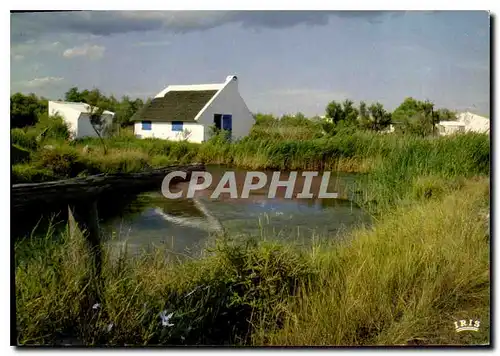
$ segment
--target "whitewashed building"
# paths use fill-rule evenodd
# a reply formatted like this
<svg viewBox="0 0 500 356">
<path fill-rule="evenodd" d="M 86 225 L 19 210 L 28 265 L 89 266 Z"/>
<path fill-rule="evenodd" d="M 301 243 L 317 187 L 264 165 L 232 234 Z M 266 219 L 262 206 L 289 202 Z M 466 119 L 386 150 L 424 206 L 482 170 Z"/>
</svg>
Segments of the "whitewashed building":
<svg viewBox="0 0 500 356">
<path fill-rule="evenodd" d="M 49 101 L 48 106 L 49 116 L 53 116 L 57 115 L 61 117 L 68 127 L 72 139 L 87 137 L 96 137 L 98 136 L 90 122 L 90 105 L 84 103 L 57 101 Z M 102 118 L 106 127 L 111 125 L 115 114 L 110 111 L 103 111 Z"/>
<path fill-rule="evenodd" d="M 465 125 L 465 131 L 468 132 L 489 133 L 490 129 L 490 121 L 488 118 L 468 112 L 458 114 L 458 121 Z"/>
<path fill-rule="evenodd" d="M 238 78 L 233 75 L 229 75 L 224 83 L 217 84 L 171 85 L 157 94 L 150 104 L 145 106 L 135 118 L 134 131 L 137 138 L 157 138 L 173 140 L 185 140 L 198 143 L 204 142 L 210 138 L 212 126 L 216 128 L 230 131 L 233 139 L 248 135 L 254 122 L 253 116 L 241 96 L 238 89 Z"/>
<path fill-rule="evenodd" d="M 437 125 L 438 133 L 443 136 L 445 135 L 449 135 L 457 133 L 464 133 L 465 131 L 465 124 L 459 121 L 440 121 Z"/>
<path fill-rule="evenodd" d="M 456 133 L 474 132 L 481 133 L 489 133 L 490 129 L 490 119 L 468 112 L 464 112 L 457 115 L 457 121 L 441 121 L 437 124 L 439 135 L 448 135 Z"/>
</svg>

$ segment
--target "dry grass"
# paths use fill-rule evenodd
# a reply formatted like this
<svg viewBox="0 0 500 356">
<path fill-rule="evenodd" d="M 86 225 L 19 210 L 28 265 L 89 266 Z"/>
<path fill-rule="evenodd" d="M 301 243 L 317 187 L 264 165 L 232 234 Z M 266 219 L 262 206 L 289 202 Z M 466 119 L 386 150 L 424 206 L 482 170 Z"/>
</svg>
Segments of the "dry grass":
<svg viewBox="0 0 500 356">
<path fill-rule="evenodd" d="M 489 342 L 489 299 L 490 295 L 489 256 L 489 245 L 484 218 L 480 214 L 486 207 L 490 189 L 486 178 L 469 182 L 465 189 L 456 192 L 442 200 L 431 201 L 400 209 L 381 221 L 373 231 L 363 230 L 354 233 L 348 242 L 336 249 L 325 249 L 317 254 L 312 260 L 319 272 L 319 286 L 304 285 L 301 297 L 290 299 L 288 306 L 288 317 L 284 327 L 273 331 L 263 330 L 255 335 L 254 343 L 258 345 L 390 345 L 419 343 L 424 344 L 479 344 Z M 480 332 L 455 332 L 453 322 L 462 319 L 482 320 Z"/>
</svg>

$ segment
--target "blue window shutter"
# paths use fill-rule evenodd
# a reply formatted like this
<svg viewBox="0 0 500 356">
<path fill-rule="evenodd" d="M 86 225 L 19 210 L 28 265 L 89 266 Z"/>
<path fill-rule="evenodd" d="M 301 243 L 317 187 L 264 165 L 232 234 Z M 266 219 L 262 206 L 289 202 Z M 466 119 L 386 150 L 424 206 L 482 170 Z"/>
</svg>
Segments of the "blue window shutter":
<svg viewBox="0 0 500 356">
<path fill-rule="evenodd" d="M 222 129 L 225 130 L 232 131 L 232 115 L 228 114 L 226 114 L 222 116 Z"/>
<path fill-rule="evenodd" d="M 142 130 L 148 130 L 148 131 L 152 129 L 152 122 L 150 121 L 142 121 Z"/>
<path fill-rule="evenodd" d="M 183 122 L 181 121 L 172 121 L 172 131 L 183 131 Z"/>
</svg>

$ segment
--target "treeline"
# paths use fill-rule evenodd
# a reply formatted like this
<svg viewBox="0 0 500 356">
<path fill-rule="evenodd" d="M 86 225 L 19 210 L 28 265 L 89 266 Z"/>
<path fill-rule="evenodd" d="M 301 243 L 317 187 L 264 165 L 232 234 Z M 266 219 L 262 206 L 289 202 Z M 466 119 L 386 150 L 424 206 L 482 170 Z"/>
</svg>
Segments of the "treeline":
<svg viewBox="0 0 500 356">
<path fill-rule="evenodd" d="M 104 95 L 99 89 L 85 90 L 80 91 L 77 87 L 71 87 L 65 94 L 62 100 L 70 102 L 83 102 L 89 104 L 97 104 L 101 109 L 111 111 L 115 113 L 115 123 L 121 127 L 125 127 L 132 124 L 132 117 L 147 103 L 140 99 L 132 99 L 128 96 L 124 96 L 119 100 L 112 95 L 108 96 Z M 10 96 L 11 128 L 21 128 L 36 125 L 39 121 L 43 121 L 44 116 L 48 116 L 48 99 L 43 97 L 39 97 L 34 94 L 25 95 L 21 93 L 16 93 Z M 94 103 L 96 97 L 99 103 Z"/>
<path fill-rule="evenodd" d="M 447 108 L 436 109 L 433 103 L 429 101 L 422 101 L 408 97 L 392 112 L 387 111 L 382 104 L 377 102 L 370 104 L 362 101 L 357 105 L 351 100 L 347 99 L 342 102 L 332 101 L 325 107 L 325 117 L 316 116 L 307 118 L 304 114 L 300 113 L 278 117 L 269 114 L 255 113 L 256 126 L 262 128 L 271 126 L 306 129 L 315 129 L 316 135 L 325 134 L 334 135 L 342 131 L 365 130 L 379 132 L 386 130 L 392 123 L 396 132 L 415 135 L 423 137 L 436 134 L 435 126 L 439 121 L 450 120 L 456 120 L 456 114 Z M 102 109 L 111 111 L 115 113 L 115 124 L 121 128 L 131 125 L 133 117 L 149 102 L 124 96 L 119 100 L 112 95 L 106 96 L 98 89 L 86 90 L 80 90 L 76 87 L 72 87 L 65 94 L 63 100 L 71 102 L 81 102 L 98 106 Z M 11 128 L 19 128 L 36 125 L 43 117 L 48 115 L 48 100 L 42 97 L 38 97 L 34 94 L 24 95 L 19 92 L 11 96 Z M 260 134 L 262 130 L 257 129 L 252 131 L 253 135 Z"/>
<path fill-rule="evenodd" d="M 347 99 L 342 102 L 332 101 L 326 106 L 324 118 L 317 116 L 308 119 L 300 112 L 294 115 L 285 115 L 278 117 L 268 114 L 259 113 L 255 115 L 256 124 L 260 126 L 267 126 L 276 125 L 302 127 L 321 126 L 324 132 L 333 135 L 341 131 L 366 130 L 380 132 L 388 129 L 389 125 L 393 124 L 395 132 L 418 135 L 424 137 L 435 133 L 435 125 L 441 121 L 456 120 L 456 113 L 446 108 L 436 109 L 431 101 L 420 101 L 408 96 L 392 113 L 386 110 L 381 103 L 376 102 L 369 105 L 362 100 L 357 107 L 352 100 Z"/>
</svg>

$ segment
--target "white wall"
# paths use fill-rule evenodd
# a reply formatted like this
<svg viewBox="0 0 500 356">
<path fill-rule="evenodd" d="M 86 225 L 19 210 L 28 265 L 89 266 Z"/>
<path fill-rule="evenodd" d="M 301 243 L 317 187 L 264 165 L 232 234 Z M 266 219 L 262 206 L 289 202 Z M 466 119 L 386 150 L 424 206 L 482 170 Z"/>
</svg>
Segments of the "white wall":
<svg viewBox="0 0 500 356">
<path fill-rule="evenodd" d="M 59 115 L 67 125 L 72 139 L 86 137 L 98 137 L 90 122 L 88 113 L 82 112 L 81 110 L 75 109 L 75 103 L 61 103 L 49 101 L 49 116 Z M 111 124 L 114 116 L 114 113 L 107 111 L 102 116 L 109 126 Z M 77 103 L 76 106 L 81 105 Z"/>
<path fill-rule="evenodd" d="M 447 121 L 449 122 L 438 123 L 437 127 L 438 129 L 439 134 L 443 136 L 457 133 L 461 133 L 465 132 L 465 125 L 464 125 L 460 123 L 455 123 L 457 124 Z"/>
<path fill-rule="evenodd" d="M 251 128 L 254 123 L 254 118 L 239 93 L 238 88 L 237 80 L 228 80 L 227 84 L 208 105 L 206 109 L 198 119 L 198 122 L 204 126 L 204 140 L 208 140 L 210 137 L 210 126 L 214 126 L 214 114 L 232 114 L 232 138 L 235 139 L 240 138 L 249 134 Z"/>
<path fill-rule="evenodd" d="M 465 124 L 465 132 L 469 131 L 483 133 L 488 133 L 490 130 L 490 120 L 487 118 L 467 112 L 458 115 L 458 121 L 459 121 Z"/>
<path fill-rule="evenodd" d="M 68 129 L 72 138 L 76 137 L 78 128 L 78 118 L 80 113 L 71 108 L 64 104 L 50 101 L 49 100 L 48 107 L 49 116 L 53 116 L 57 115 L 61 117 L 68 127 Z"/>
<path fill-rule="evenodd" d="M 137 137 L 144 138 L 157 138 L 173 140 L 181 140 L 185 139 L 184 132 L 172 131 L 172 122 L 151 122 L 151 130 L 142 130 L 142 121 L 137 121 L 134 125 L 134 132 Z M 197 123 L 191 122 L 183 122 L 183 130 L 191 132 L 187 135 L 188 141 L 192 142 L 201 143 L 203 140 L 204 134 L 204 130 L 203 126 Z"/>
</svg>

